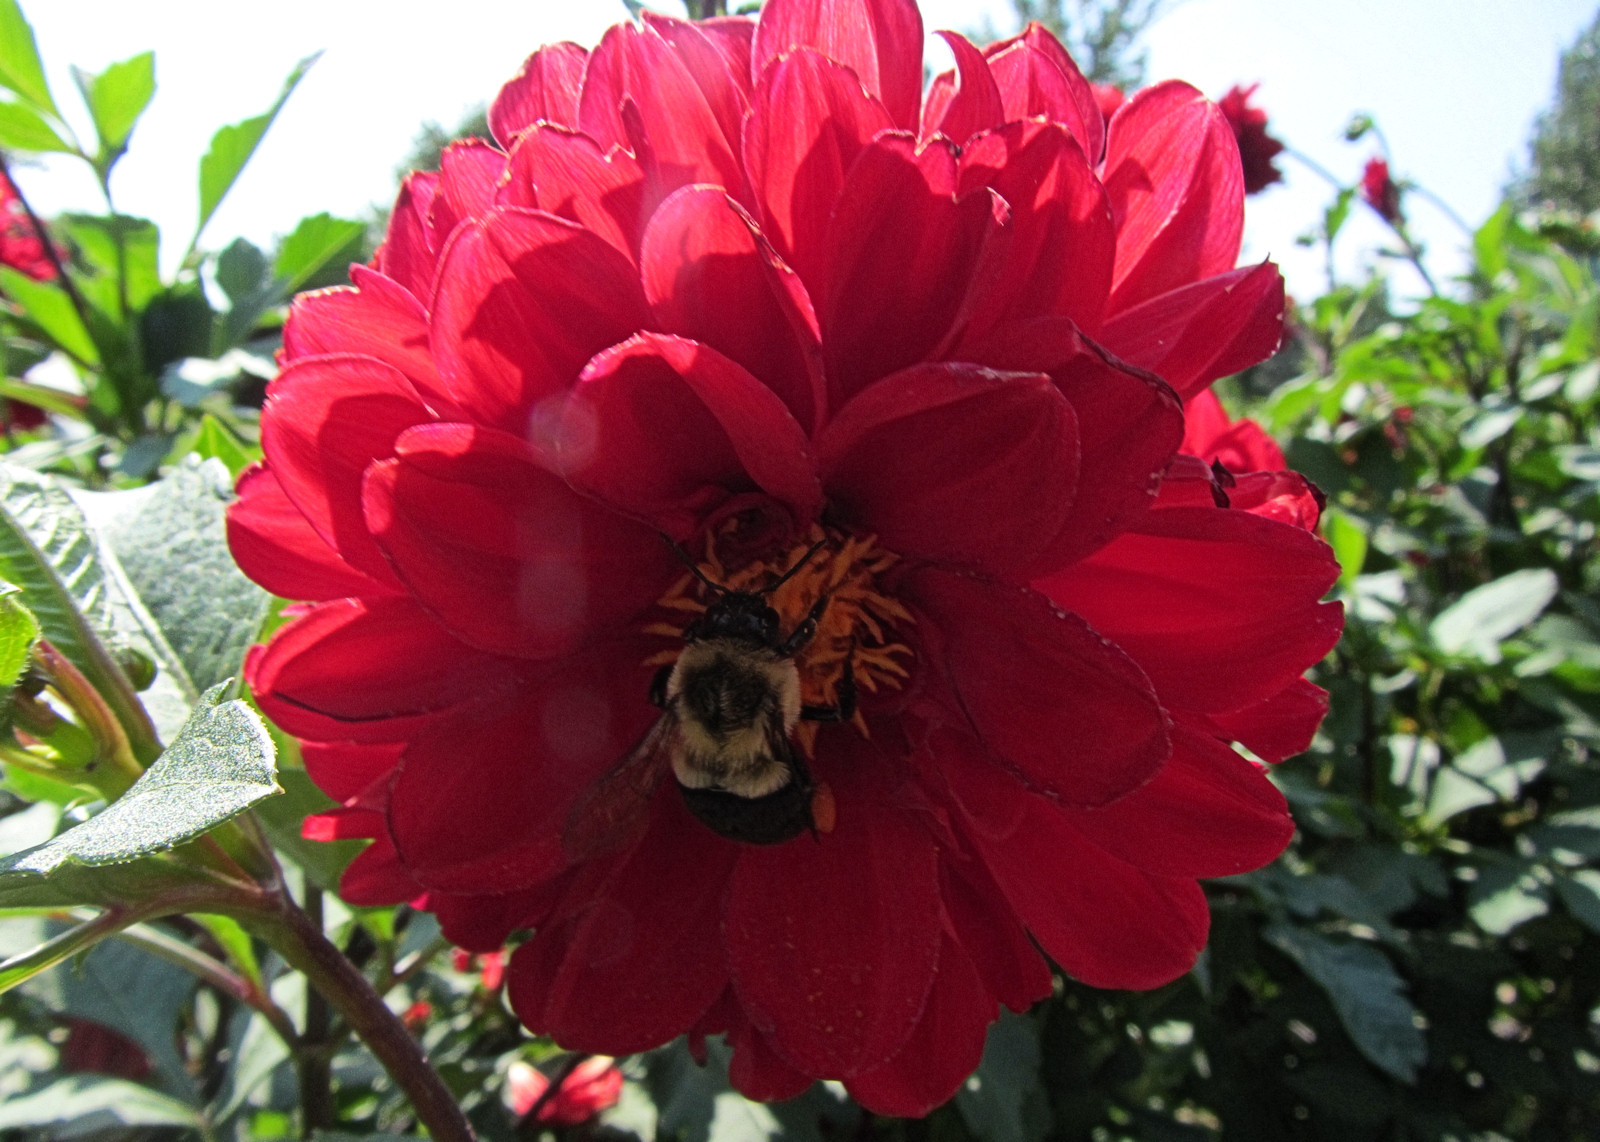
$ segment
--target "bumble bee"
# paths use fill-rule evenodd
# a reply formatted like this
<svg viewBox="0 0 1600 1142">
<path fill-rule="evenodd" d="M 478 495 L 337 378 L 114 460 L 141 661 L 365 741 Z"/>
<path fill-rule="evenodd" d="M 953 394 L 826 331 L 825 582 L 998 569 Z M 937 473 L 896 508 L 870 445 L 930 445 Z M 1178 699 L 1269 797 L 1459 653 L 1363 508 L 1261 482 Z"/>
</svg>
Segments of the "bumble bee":
<svg viewBox="0 0 1600 1142">
<path fill-rule="evenodd" d="M 815 545 L 778 580 L 760 592 L 735 591 L 709 580 L 678 545 L 669 541 L 677 555 L 714 596 L 706 611 L 684 630 L 684 646 L 676 661 L 659 669 L 651 685 L 650 699 L 664 712 L 636 748 L 605 774 L 578 804 L 568 822 L 563 846 L 576 860 L 613 846 L 640 821 L 659 783 L 670 770 L 689 811 L 720 836 L 747 844 L 778 844 L 819 826 L 818 816 L 831 816 L 831 795 L 813 779 L 792 736 L 799 721 L 840 722 L 855 716 L 856 691 L 848 657 L 834 707 L 804 704 L 795 657 L 814 635 L 829 600 L 824 595 L 787 637 L 780 631 L 780 617 L 764 598 L 805 566 L 822 544 Z"/>
</svg>

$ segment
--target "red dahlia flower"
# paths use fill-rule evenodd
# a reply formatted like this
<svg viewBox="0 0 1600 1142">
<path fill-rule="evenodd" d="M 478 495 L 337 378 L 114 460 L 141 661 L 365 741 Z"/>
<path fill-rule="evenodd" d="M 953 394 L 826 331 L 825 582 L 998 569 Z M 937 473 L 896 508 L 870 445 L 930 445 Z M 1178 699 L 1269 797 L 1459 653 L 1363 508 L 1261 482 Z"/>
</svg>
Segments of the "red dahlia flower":
<svg viewBox="0 0 1600 1142">
<path fill-rule="evenodd" d="M 1267 132 L 1268 117 L 1265 111 L 1249 103 L 1259 84 L 1247 86 L 1235 85 L 1222 97 L 1217 106 L 1231 126 L 1239 149 L 1244 176 L 1245 194 L 1258 194 L 1271 184 L 1282 181 L 1282 174 L 1274 164 L 1275 157 L 1285 149 L 1285 145 Z"/>
<path fill-rule="evenodd" d="M 507 969 L 510 1001 L 525 1024 L 574 1050 L 613 1055 L 725 1033 L 734 1083 L 752 1098 L 787 1098 L 830 1076 L 876 1112 L 919 1115 L 946 1099 L 977 1063 L 999 1003 L 1021 1011 L 1051 989 L 1046 959 L 1096 987 L 1156 987 L 1188 970 L 1205 941 L 1209 913 L 1197 881 L 1269 862 L 1293 832 L 1281 795 L 1231 740 L 1272 761 L 1304 748 L 1320 716 L 1300 677 L 1338 638 L 1341 610 L 1319 601 L 1338 573 L 1327 547 L 1305 529 L 1212 495 L 1206 465 L 1177 455 L 1185 430 L 1181 399 L 1272 352 L 1281 334 L 1282 280 L 1271 264 L 1236 269 L 1242 219 L 1241 165 L 1227 120 L 1190 86 L 1166 82 L 1136 94 L 1106 126 L 1089 83 L 1042 28 L 981 50 L 947 32 L 958 66 L 921 92 L 922 23 L 911 0 L 769 0 L 760 18 L 686 22 L 655 16 L 610 30 L 593 53 L 566 43 L 536 52 L 490 110 L 495 140 L 460 143 L 402 189 L 384 246 L 351 286 L 298 299 L 261 421 L 266 462 L 245 474 L 229 522 L 234 555 L 258 583 L 308 605 L 246 664 L 261 707 L 304 743 L 309 773 L 342 807 L 307 824 L 312 836 L 374 838 L 344 875 L 344 895 L 362 905 L 415 899 L 460 947 L 487 952 L 525 931 Z M 816 630 L 766 659 L 798 707 L 837 708 L 854 682 L 859 708 L 843 723 L 799 722 L 769 706 L 765 751 L 793 756 L 818 784 L 813 830 L 772 846 L 741 843 L 702 823 L 663 766 L 625 769 L 638 791 L 603 805 L 623 827 L 588 845 L 596 800 L 639 742 L 722 730 L 671 686 L 719 591 L 763 592 L 784 640 L 814 616 Z M 670 715 L 650 701 L 665 666 Z M 697 580 L 661 538 L 692 552 Z"/>
<path fill-rule="evenodd" d="M 38 281 L 51 280 L 57 276 L 56 268 L 50 259 L 41 235 L 27 214 L 13 184 L 4 175 L 0 175 L 0 264 L 11 267 Z"/>
<path fill-rule="evenodd" d="M 1403 221 L 1400 189 L 1391 176 L 1388 164 L 1383 158 L 1374 157 L 1369 159 L 1364 169 L 1361 184 L 1361 197 L 1387 222 L 1394 226 Z"/>
<path fill-rule="evenodd" d="M 595 1056 L 579 1062 L 563 1079 L 556 1094 L 545 1097 L 551 1082 L 540 1070 L 525 1062 L 513 1062 L 507 1072 L 507 1095 L 513 1112 L 520 1117 L 539 1107 L 534 1121 L 553 1125 L 574 1126 L 585 1122 L 618 1102 L 624 1081 L 623 1075 L 610 1058 Z"/>
</svg>

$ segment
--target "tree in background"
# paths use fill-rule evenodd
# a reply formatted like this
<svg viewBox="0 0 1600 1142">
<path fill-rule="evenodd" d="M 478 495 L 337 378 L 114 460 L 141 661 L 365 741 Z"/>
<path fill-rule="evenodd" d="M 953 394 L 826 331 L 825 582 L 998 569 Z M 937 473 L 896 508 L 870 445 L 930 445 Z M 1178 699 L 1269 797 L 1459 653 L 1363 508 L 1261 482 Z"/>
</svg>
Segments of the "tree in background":
<svg viewBox="0 0 1600 1142">
<path fill-rule="evenodd" d="M 1587 214 L 1600 208 L 1600 108 L 1600 13 L 1594 21 L 1562 56 L 1554 105 L 1539 118 L 1530 147 L 1532 168 L 1516 187 L 1516 196 L 1526 203 Z"/>
<path fill-rule="evenodd" d="M 1086 77 L 1093 83 L 1133 90 L 1143 83 L 1147 55 L 1133 48 L 1164 6 L 1164 0 L 1009 0 L 1020 26 L 1038 21 L 1066 45 Z M 982 39 L 1000 38 L 986 19 Z"/>
</svg>

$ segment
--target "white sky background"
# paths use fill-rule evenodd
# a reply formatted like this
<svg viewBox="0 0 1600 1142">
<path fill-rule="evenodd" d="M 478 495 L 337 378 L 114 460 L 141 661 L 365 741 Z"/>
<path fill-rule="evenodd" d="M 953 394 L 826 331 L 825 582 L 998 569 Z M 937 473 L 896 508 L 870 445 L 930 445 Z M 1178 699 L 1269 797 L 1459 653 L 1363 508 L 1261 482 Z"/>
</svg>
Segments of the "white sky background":
<svg viewBox="0 0 1600 1142">
<path fill-rule="evenodd" d="M 199 0 L 22 0 L 45 58 L 56 99 L 76 126 L 83 119 L 66 65 L 96 69 L 146 49 L 155 49 L 158 91 L 112 181 L 119 208 L 159 222 L 167 265 L 180 255 L 195 222 L 197 164 L 216 128 L 265 111 L 295 61 L 321 48 L 327 51 L 300 86 L 210 226 L 201 245 L 217 250 L 239 234 L 265 246 L 309 212 L 357 216 L 394 193 L 393 173 L 425 119 L 455 124 L 473 104 L 489 100 L 535 46 L 567 38 L 592 46 L 606 26 L 626 16 L 621 0 L 454 0 L 426 5 L 365 0 L 278 0 L 266 6 Z M 1393 171 L 1427 185 L 1474 225 L 1493 209 L 1513 167 L 1524 162 L 1532 121 L 1553 95 L 1558 55 L 1593 18 L 1596 0 L 1177 0 L 1147 36 L 1151 80 L 1184 77 L 1215 98 L 1235 82 L 1261 82 L 1256 99 L 1271 114 L 1271 131 L 1345 179 L 1354 180 L 1377 143 L 1345 144 L 1340 132 L 1353 111 L 1373 113 L 1393 148 Z M 1323 288 L 1321 255 L 1297 248 L 1293 238 L 1316 222 L 1332 188 L 1286 156 L 1279 161 L 1290 181 L 1248 201 L 1246 259 L 1272 256 L 1283 265 L 1292 291 L 1307 298 Z M 18 173 L 18 180 L 41 211 L 98 207 L 98 193 L 82 164 L 60 161 Z M 1407 208 L 1440 279 L 1461 268 L 1459 231 L 1427 203 L 1413 197 Z M 922 0 L 926 27 L 971 29 L 988 15 L 1002 30 L 1011 27 L 1006 0 Z M 1381 225 L 1358 209 L 1341 240 L 1342 269 L 1348 276 L 1385 236 Z M 1413 274 L 1395 271 L 1401 293 L 1420 290 Z M 949 57 L 937 40 L 928 51 L 936 69 Z M 655 0 L 654 7 L 677 14 L 680 0 Z"/>
</svg>

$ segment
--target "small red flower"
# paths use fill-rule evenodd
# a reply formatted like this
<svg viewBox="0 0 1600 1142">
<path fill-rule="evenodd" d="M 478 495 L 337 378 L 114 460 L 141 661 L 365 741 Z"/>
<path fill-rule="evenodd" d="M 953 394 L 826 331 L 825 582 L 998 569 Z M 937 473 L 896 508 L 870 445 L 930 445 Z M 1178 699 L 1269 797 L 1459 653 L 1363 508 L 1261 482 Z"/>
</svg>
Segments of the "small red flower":
<svg viewBox="0 0 1600 1142">
<path fill-rule="evenodd" d="M 67 1027 L 67 1037 L 61 1044 L 59 1061 L 62 1071 L 69 1074 L 92 1073 L 139 1081 L 149 1076 L 153 1068 L 151 1061 L 139 1044 L 120 1032 L 95 1021 L 68 1016 L 64 1021 Z"/>
<path fill-rule="evenodd" d="M 1395 226 L 1403 221 L 1400 188 L 1391 177 L 1388 163 L 1382 158 L 1374 157 L 1369 159 L 1364 169 L 1361 184 L 1361 197 L 1387 222 Z"/>
<path fill-rule="evenodd" d="M 579 1063 L 565 1078 L 556 1094 L 546 1099 L 535 1116 L 535 1121 L 558 1126 L 580 1125 L 617 1103 L 625 1079 L 610 1058 L 596 1056 Z M 518 1117 L 528 1115 L 549 1088 L 549 1079 L 532 1065 L 520 1061 L 512 1063 L 507 1074 L 507 1097 L 513 1111 Z"/>
<path fill-rule="evenodd" d="M 4 175 L 0 175 L 0 265 L 10 266 L 38 281 L 52 280 L 57 276 L 56 268 L 49 258 L 42 236 L 34 227 L 13 184 Z"/>
<path fill-rule="evenodd" d="M 1268 116 L 1263 109 L 1251 105 L 1250 101 L 1259 84 L 1247 86 L 1234 85 L 1216 104 L 1233 130 L 1243 168 L 1245 192 L 1250 195 L 1259 193 L 1272 183 L 1282 182 L 1282 174 L 1273 161 L 1286 146 L 1267 132 Z"/>
<path fill-rule="evenodd" d="M 1187 971 L 1205 942 L 1209 914 L 1196 878 L 1237 873 L 1272 860 L 1293 832 L 1281 795 L 1229 742 L 1273 760 L 1304 748 L 1322 713 L 1300 677 L 1339 637 L 1341 609 L 1319 601 L 1338 573 L 1328 548 L 1304 527 L 1210 494 L 1211 469 L 1183 455 L 1184 399 L 1274 351 L 1282 334 L 1283 282 L 1271 263 L 1238 268 L 1244 183 L 1227 119 L 1191 87 L 1170 81 L 1139 92 L 1108 122 L 1070 56 L 1039 26 L 983 50 L 948 32 L 957 67 L 921 92 L 921 19 L 911 0 L 767 0 L 762 16 L 689 23 L 655 15 L 610 30 L 593 52 L 565 43 L 535 53 L 490 109 L 494 139 L 450 147 L 437 174 L 409 178 L 373 265 L 293 306 L 261 423 L 266 463 L 245 473 L 229 520 L 233 552 L 252 578 L 304 606 L 246 666 L 261 707 L 304 743 L 307 771 L 342 807 L 306 823 L 312 836 L 373 838 L 341 883 L 352 903 L 417 902 L 465 949 L 490 953 L 527 930 L 507 969 L 509 1000 L 524 1024 L 573 1050 L 613 1055 L 725 1033 L 734 1085 L 756 1099 L 790 1098 L 827 1076 L 880 1114 L 921 1114 L 948 1098 L 977 1062 L 1000 1003 L 1022 1011 L 1052 987 L 1046 959 L 1096 987 L 1155 987 Z M 811 830 L 770 846 L 739 842 L 691 809 L 666 750 L 618 770 L 639 743 L 735 734 L 734 693 L 771 702 L 753 756 L 788 754 L 817 781 Z M 757 683 L 706 683 L 716 703 L 652 690 L 679 677 L 688 644 L 707 660 L 706 611 L 734 591 L 763 593 L 786 645 L 745 637 L 772 664 Z M 792 719 L 839 710 L 853 684 L 860 703 L 841 723 Z M 661 537 L 692 553 L 692 575 Z"/>
</svg>

